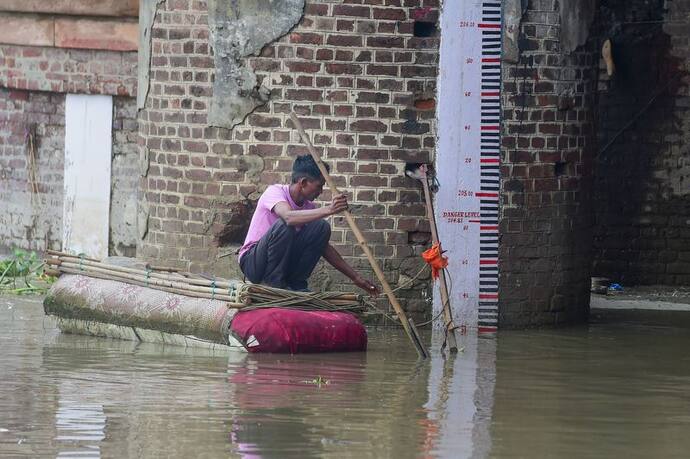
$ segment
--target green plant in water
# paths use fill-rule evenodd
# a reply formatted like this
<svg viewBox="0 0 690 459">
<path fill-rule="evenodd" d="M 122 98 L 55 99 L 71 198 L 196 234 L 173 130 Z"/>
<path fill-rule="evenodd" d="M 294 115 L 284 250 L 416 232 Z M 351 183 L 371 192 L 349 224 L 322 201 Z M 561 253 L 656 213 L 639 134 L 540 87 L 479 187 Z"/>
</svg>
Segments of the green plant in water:
<svg viewBox="0 0 690 459">
<path fill-rule="evenodd" d="M 17 294 L 46 293 L 48 285 L 54 282 L 55 278 L 44 273 L 44 268 L 45 264 L 39 259 L 35 251 L 27 251 L 20 249 L 15 249 L 11 257 L 0 262 L 0 292 Z M 35 285 L 36 280 L 40 280 L 42 285 Z"/>
</svg>

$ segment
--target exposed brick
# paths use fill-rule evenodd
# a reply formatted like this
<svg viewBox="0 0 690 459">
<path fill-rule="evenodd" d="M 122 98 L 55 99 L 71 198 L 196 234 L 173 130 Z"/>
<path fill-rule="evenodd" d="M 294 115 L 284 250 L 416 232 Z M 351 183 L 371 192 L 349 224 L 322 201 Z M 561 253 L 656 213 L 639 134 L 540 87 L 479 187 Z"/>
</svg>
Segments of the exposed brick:
<svg viewBox="0 0 690 459">
<path fill-rule="evenodd" d="M 321 68 L 321 64 L 312 62 L 287 62 L 287 66 L 291 72 L 310 73 L 314 73 L 318 72 Z"/>
<path fill-rule="evenodd" d="M 340 64 L 330 63 L 325 65 L 326 71 L 330 74 L 339 74 L 358 75 L 362 73 L 362 66 L 355 64 Z"/>
<path fill-rule="evenodd" d="M 290 34 L 290 42 L 295 43 L 306 44 L 319 45 L 323 43 L 323 38 L 322 34 L 301 32 L 301 33 L 295 32 Z"/>
<path fill-rule="evenodd" d="M 305 11 L 304 11 L 306 15 L 325 16 L 328 12 L 328 4 L 320 4 L 308 3 L 305 7 Z"/>
<path fill-rule="evenodd" d="M 359 118 L 370 118 L 376 115 L 376 111 L 374 107 L 360 106 L 358 106 L 356 112 L 356 116 Z M 362 140 L 360 137 L 360 142 L 362 142 Z"/>
<path fill-rule="evenodd" d="M 318 90 L 296 89 L 290 89 L 286 91 L 286 98 L 289 99 L 298 101 L 302 100 L 311 101 L 319 101 L 323 100 L 323 95 L 322 91 Z"/>
<path fill-rule="evenodd" d="M 334 54 L 333 50 L 329 49 L 319 49 L 316 53 L 316 59 L 319 60 L 332 60 L 334 56 Z"/>
<path fill-rule="evenodd" d="M 189 152 L 206 153 L 208 150 L 208 145 L 204 142 L 189 141 L 185 141 L 182 145 L 184 150 Z"/>
<path fill-rule="evenodd" d="M 330 34 L 327 39 L 327 44 L 332 46 L 353 47 L 361 47 L 363 43 L 362 37 L 355 35 L 340 35 Z"/>
<path fill-rule="evenodd" d="M 243 123 L 230 130 L 207 127 L 208 103 L 212 95 L 213 57 L 204 37 L 205 2 L 189 2 L 186 10 L 175 10 L 175 22 L 166 15 L 179 5 L 172 0 L 160 5 L 163 16 L 157 16 L 153 31 L 151 86 L 146 109 L 141 111 L 140 135 L 143 143 L 154 148 L 157 162 L 149 170 L 162 180 L 145 181 L 144 195 L 151 206 L 166 201 L 153 211 L 150 233 L 141 244 L 141 253 L 155 253 L 163 264 L 210 270 L 210 261 L 190 250 L 168 251 L 178 240 L 167 239 L 172 232 L 203 247 L 212 247 L 212 236 L 221 222 L 205 225 L 215 210 L 221 219 L 232 218 L 218 197 L 241 196 L 254 202 L 269 183 L 288 181 L 293 156 L 308 153 L 286 115 L 296 112 L 319 153 L 332 165 L 336 182 L 345 189 L 352 185 L 353 213 L 371 238 L 373 252 L 397 260 L 419 256 L 419 245 L 410 246 L 407 233 L 396 228 L 397 223 L 412 210 L 419 232 L 429 231 L 424 225 L 424 207 L 397 207 L 401 196 L 407 199 L 419 198 L 418 183 L 404 177 L 402 171 L 405 159 L 429 161 L 434 147 L 433 130 L 435 121 L 433 108 L 426 112 L 413 107 L 416 94 L 434 93 L 436 72 L 422 69 L 436 66 L 437 41 L 415 40 L 418 47 L 430 46 L 420 58 L 416 50 L 403 48 L 412 35 L 407 13 L 420 3 L 398 0 L 377 0 L 334 2 L 306 2 L 305 16 L 289 35 L 264 48 L 259 56 L 247 58 L 248 65 L 271 90 L 271 101 L 253 111 Z M 361 251 L 348 241 L 345 219 L 333 218 L 333 237 L 355 267 L 368 265 Z M 180 210 L 187 212 L 182 226 L 172 223 L 182 218 Z M 174 195 L 182 205 L 174 205 Z"/>
<path fill-rule="evenodd" d="M 359 120 L 354 122 L 350 123 L 350 129 L 359 132 L 377 132 L 382 133 L 387 131 L 387 128 L 385 124 L 379 121 L 373 120 Z"/>
<path fill-rule="evenodd" d="M 373 8 L 372 13 L 374 19 L 392 20 L 399 21 L 403 21 L 407 19 L 406 10 L 401 8 Z"/>
<path fill-rule="evenodd" d="M 367 65 L 366 70 L 367 75 L 377 75 L 394 76 L 398 76 L 399 72 L 399 67 L 391 65 Z"/>
<path fill-rule="evenodd" d="M 405 43 L 405 39 L 401 37 L 367 37 L 367 47 L 390 48 L 400 48 L 404 47 Z"/>
<path fill-rule="evenodd" d="M 298 47 L 295 54 L 297 58 L 308 60 L 312 60 L 314 55 L 314 51 L 312 48 L 304 47 Z"/>
<path fill-rule="evenodd" d="M 370 8 L 366 6 L 344 5 L 333 5 L 333 16 L 353 16 L 357 17 L 370 18 L 371 14 Z"/>
<path fill-rule="evenodd" d="M 390 102 L 390 97 L 388 94 L 377 92 L 359 92 L 357 99 L 357 103 L 367 103 L 386 104 Z"/>
<path fill-rule="evenodd" d="M 380 187 L 388 185 L 388 179 L 384 177 L 373 175 L 355 175 L 350 177 L 350 186 L 361 186 Z"/>
<path fill-rule="evenodd" d="M 354 26 L 355 22 L 351 20 L 342 20 L 340 19 L 336 21 L 336 30 L 340 32 L 347 31 L 354 31 Z"/>
<path fill-rule="evenodd" d="M 250 145 L 249 150 L 249 154 L 261 156 L 278 156 L 282 153 L 283 147 L 280 145 L 258 144 L 259 145 Z"/>
</svg>

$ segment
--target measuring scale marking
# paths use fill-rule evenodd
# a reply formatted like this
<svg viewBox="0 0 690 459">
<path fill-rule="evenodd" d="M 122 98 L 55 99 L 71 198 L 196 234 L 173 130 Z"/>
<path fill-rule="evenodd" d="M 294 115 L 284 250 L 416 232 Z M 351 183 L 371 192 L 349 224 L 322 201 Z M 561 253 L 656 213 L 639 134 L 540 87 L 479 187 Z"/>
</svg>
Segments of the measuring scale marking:
<svg viewBox="0 0 690 459">
<path fill-rule="evenodd" d="M 498 314 L 498 227 L 500 172 L 500 109 L 501 3 L 497 1 L 445 2 L 441 15 L 442 33 L 439 84 L 439 144 L 437 162 L 437 174 L 441 187 L 436 196 L 439 235 L 448 256 L 452 306 L 455 322 L 463 329 L 469 327 L 484 332 L 494 332 L 497 326 Z M 437 285 L 434 300 L 434 315 L 442 309 Z"/>
</svg>

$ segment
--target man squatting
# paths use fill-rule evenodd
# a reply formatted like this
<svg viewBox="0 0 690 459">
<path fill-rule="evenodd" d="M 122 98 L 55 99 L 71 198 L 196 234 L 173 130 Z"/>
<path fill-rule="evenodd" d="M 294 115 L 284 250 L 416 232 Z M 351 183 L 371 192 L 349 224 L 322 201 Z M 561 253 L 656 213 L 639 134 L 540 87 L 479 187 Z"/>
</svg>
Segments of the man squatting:
<svg viewBox="0 0 690 459">
<path fill-rule="evenodd" d="M 275 184 L 268 187 L 259 199 L 249 227 L 248 233 L 239 254 L 240 268 L 249 281 L 274 287 L 299 291 L 308 291 L 308 279 L 321 257 L 371 295 L 378 295 L 378 288 L 355 271 L 329 243 L 332 228 L 323 218 L 343 212 L 348 208 L 346 196 L 341 194 L 334 197 L 329 205 L 318 208 L 312 203 L 322 192 L 325 180 L 313 158 L 307 154 L 296 158 L 293 164 L 291 185 Z"/>
</svg>

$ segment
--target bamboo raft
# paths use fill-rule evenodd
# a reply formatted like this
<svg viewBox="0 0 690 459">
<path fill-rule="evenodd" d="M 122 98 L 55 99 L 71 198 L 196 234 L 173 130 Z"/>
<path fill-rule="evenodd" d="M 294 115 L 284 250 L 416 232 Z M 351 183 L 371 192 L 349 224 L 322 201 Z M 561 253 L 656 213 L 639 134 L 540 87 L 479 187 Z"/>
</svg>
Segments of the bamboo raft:
<svg viewBox="0 0 690 459">
<path fill-rule="evenodd" d="M 85 257 L 60 252 L 48 251 L 46 274 L 58 276 L 44 301 L 45 313 L 56 318 L 58 326 L 62 332 L 187 346 L 245 350 L 245 344 L 230 334 L 230 325 L 237 312 L 266 308 L 284 308 L 306 311 L 363 312 L 368 305 L 361 296 L 352 293 L 336 292 L 309 293 L 278 289 L 231 279 L 213 278 L 148 265 L 144 268 L 116 265 Z"/>
<path fill-rule="evenodd" d="M 158 268 L 150 265 L 146 270 L 109 264 L 93 259 L 50 250 L 46 253 L 52 256 L 44 261 L 52 268 L 45 272 L 51 275 L 74 274 L 121 282 L 191 297 L 225 301 L 228 308 L 250 310 L 259 308 L 278 307 L 308 310 L 363 312 L 366 306 L 361 295 L 343 292 L 300 292 L 269 287 L 262 285 L 220 278 L 209 279 L 198 275 L 177 271 L 170 268 Z"/>
</svg>

